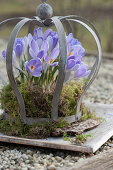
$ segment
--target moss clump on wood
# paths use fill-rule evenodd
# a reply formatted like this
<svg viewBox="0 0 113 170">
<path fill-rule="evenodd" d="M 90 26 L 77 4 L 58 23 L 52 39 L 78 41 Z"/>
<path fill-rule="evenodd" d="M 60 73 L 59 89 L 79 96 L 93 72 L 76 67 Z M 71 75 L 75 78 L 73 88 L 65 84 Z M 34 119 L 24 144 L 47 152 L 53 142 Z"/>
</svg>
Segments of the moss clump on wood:
<svg viewBox="0 0 113 170">
<path fill-rule="evenodd" d="M 5 119 L 0 122 L 0 131 L 5 134 L 11 136 L 9 135 L 14 136 L 25 137 L 33 139 L 39 139 L 46 138 L 51 136 L 52 132 L 55 129 L 59 127 L 59 128 L 63 128 L 69 125 L 67 122 L 62 121 L 62 119 L 59 120 L 55 122 L 51 123 L 50 122 L 46 123 L 42 123 L 30 125 L 26 125 L 22 123 L 21 122 L 18 118 L 15 123 L 10 120 L 12 119 L 8 120 Z"/>
<path fill-rule="evenodd" d="M 51 112 L 52 102 L 53 94 L 53 90 L 47 92 L 43 92 L 43 89 L 32 84 L 22 83 L 18 85 L 25 101 L 26 113 L 28 117 L 50 118 Z M 71 83 L 69 85 L 65 85 L 63 88 L 59 105 L 59 117 L 63 117 L 75 114 L 76 110 L 76 106 L 77 100 L 80 95 L 82 91 L 82 87 L 81 87 L 80 83 L 75 83 L 77 84 Z M 14 117 L 19 115 L 18 103 L 15 95 L 10 85 L 7 85 L 2 89 L 0 103 L 1 101 L 2 109 L 5 104 L 5 110 L 10 116 Z"/>
<path fill-rule="evenodd" d="M 52 123 L 48 122 L 49 123 L 43 123 L 32 125 L 25 125 L 20 121 L 18 103 L 15 95 L 14 92 L 11 87 L 9 83 L 8 85 L 3 88 L 1 92 L 1 96 L 0 100 L 2 109 L 4 109 L 4 105 L 5 107 L 5 111 L 10 115 L 10 119 L 8 120 L 2 120 L 0 123 L 0 128 L 3 133 L 9 135 L 25 137 L 38 139 L 41 138 L 45 138 L 51 136 L 53 130 L 57 128 L 61 128 L 65 127 L 69 125 L 67 122 L 62 121 L 62 119 L 56 122 Z M 38 86 L 28 83 L 19 83 L 18 81 L 18 85 L 21 92 L 23 96 L 25 103 L 27 117 L 37 117 L 41 118 L 45 117 L 46 118 L 50 118 L 52 103 L 53 94 L 54 88 L 50 91 L 46 92 L 43 92 L 43 89 L 40 87 L 36 87 Z M 70 84 L 66 85 L 64 85 L 62 92 L 60 101 L 59 106 L 59 116 L 62 117 L 73 115 L 75 115 L 76 111 L 76 109 L 77 101 L 80 96 L 82 92 L 82 84 L 79 82 L 75 84 L 75 83 L 71 82 Z M 87 110 L 83 104 L 81 108 L 83 111 L 84 115 L 90 114 L 90 111 Z M 81 118 L 84 120 L 88 118 L 89 118 L 89 116 L 85 116 Z"/>
</svg>

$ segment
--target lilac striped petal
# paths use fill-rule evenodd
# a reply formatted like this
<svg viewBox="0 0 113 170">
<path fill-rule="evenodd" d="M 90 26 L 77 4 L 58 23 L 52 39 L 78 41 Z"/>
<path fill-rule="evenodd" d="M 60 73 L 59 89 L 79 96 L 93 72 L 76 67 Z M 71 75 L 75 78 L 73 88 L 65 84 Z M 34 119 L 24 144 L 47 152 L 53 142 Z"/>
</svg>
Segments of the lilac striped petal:
<svg viewBox="0 0 113 170">
<path fill-rule="evenodd" d="M 37 29 L 34 29 L 34 39 L 36 40 L 38 38 Z"/>
<path fill-rule="evenodd" d="M 58 37 L 58 33 L 53 31 L 51 33 L 52 38 L 53 37 Z"/>
<path fill-rule="evenodd" d="M 33 39 L 33 37 L 31 33 L 29 33 L 28 36 L 28 42 L 31 47 L 31 42 Z"/>
<path fill-rule="evenodd" d="M 91 72 L 91 70 L 89 70 L 85 72 L 82 76 L 83 77 L 84 77 L 88 76 Z"/>
<path fill-rule="evenodd" d="M 58 37 L 53 37 L 53 44 L 52 49 L 56 48 L 56 47 L 58 43 Z"/>
<path fill-rule="evenodd" d="M 72 47 L 74 45 L 81 45 L 81 43 L 75 38 L 74 37 L 72 41 L 71 42 Z"/>
<path fill-rule="evenodd" d="M 77 58 L 74 56 L 70 56 L 70 58 L 69 56 L 67 60 L 73 59 L 74 60 Z"/>
<path fill-rule="evenodd" d="M 52 33 L 52 29 L 47 29 L 49 30 L 46 30 L 43 36 L 43 39 L 46 40 L 48 36 Z"/>
<path fill-rule="evenodd" d="M 31 47 L 29 50 L 29 52 L 32 58 L 36 58 L 37 56 L 32 49 Z"/>
<path fill-rule="evenodd" d="M 16 62 L 16 55 L 14 49 L 13 52 L 12 63 L 15 64 Z M 2 53 L 3 61 L 5 64 L 6 62 L 6 53 L 5 49 Z"/>
<path fill-rule="evenodd" d="M 88 65 L 83 65 L 79 67 L 79 70 L 78 68 L 76 72 L 75 70 L 74 78 L 77 78 L 84 77 L 84 76 L 86 73 L 88 69 Z"/>
<path fill-rule="evenodd" d="M 50 58 L 50 57 L 47 56 L 49 55 L 46 55 L 45 60 L 45 62 L 48 62 Z"/>
<path fill-rule="evenodd" d="M 33 35 L 34 40 L 37 40 L 38 38 L 42 38 L 43 36 L 42 28 L 40 26 L 39 28 L 34 30 L 34 37 Z"/>
<path fill-rule="evenodd" d="M 77 71 L 80 66 L 80 64 L 76 64 L 74 68 L 73 66 L 72 72 L 73 70 L 75 73 L 76 69 Z"/>
<path fill-rule="evenodd" d="M 35 54 L 37 55 L 39 51 L 39 49 L 38 45 L 35 40 L 32 40 L 31 43 L 31 47 Z"/>
<path fill-rule="evenodd" d="M 20 58 L 23 52 L 23 45 L 19 43 L 19 45 L 18 43 L 15 47 L 15 50 L 16 56 Z"/>
<path fill-rule="evenodd" d="M 43 41 L 43 38 L 41 37 L 39 38 L 37 38 L 36 43 L 38 44 L 39 48 L 40 49 L 42 45 Z"/>
<path fill-rule="evenodd" d="M 73 39 L 73 34 L 71 32 L 67 37 L 66 39 L 67 43 L 71 43 L 71 42 Z"/>
<path fill-rule="evenodd" d="M 41 58 L 39 59 L 43 58 L 44 54 L 44 51 L 43 50 L 39 52 L 37 56 L 37 58 Z"/>
<path fill-rule="evenodd" d="M 3 61 L 5 64 L 6 62 L 6 53 L 5 49 L 2 53 Z"/>
<path fill-rule="evenodd" d="M 23 39 L 23 45 L 24 49 L 23 51 L 24 53 L 27 49 L 28 45 L 28 39 L 29 38 L 25 37 Z"/>
<path fill-rule="evenodd" d="M 49 48 L 49 45 L 47 41 L 45 41 L 47 40 L 43 41 L 41 48 L 41 50 L 43 50 L 46 54 Z"/>
<path fill-rule="evenodd" d="M 53 47 L 53 40 L 52 36 L 48 36 L 47 39 L 47 41 L 49 45 L 49 51 L 52 51 Z"/>
<path fill-rule="evenodd" d="M 67 61 L 72 59 L 75 60 L 76 64 L 81 64 L 82 58 L 81 56 L 77 57 L 79 56 L 71 56 L 69 57 L 68 57 Z"/>
<path fill-rule="evenodd" d="M 75 67 L 76 63 L 75 60 L 71 59 L 69 60 L 67 60 L 67 70 L 71 70 Z"/>
<path fill-rule="evenodd" d="M 45 62 L 46 62 L 47 54 L 48 53 L 44 53 L 43 57 Z"/>
<path fill-rule="evenodd" d="M 42 28 L 40 26 L 37 30 L 38 39 L 39 37 L 43 37 L 43 35 Z"/>
<path fill-rule="evenodd" d="M 54 48 L 51 53 L 50 55 L 50 59 L 54 60 L 52 61 L 56 60 L 57 56 L 58 57 L 60 51 L 59 48 Z"/>
<path fill-rule="evenodd" d="M 80 56 L 84 56 L 85 54 L 85 49 L 80 45 L 75 45 L 71 48 L 73 49 L 72 53 L 74 53 L 71 55 Z"/>
</svg>

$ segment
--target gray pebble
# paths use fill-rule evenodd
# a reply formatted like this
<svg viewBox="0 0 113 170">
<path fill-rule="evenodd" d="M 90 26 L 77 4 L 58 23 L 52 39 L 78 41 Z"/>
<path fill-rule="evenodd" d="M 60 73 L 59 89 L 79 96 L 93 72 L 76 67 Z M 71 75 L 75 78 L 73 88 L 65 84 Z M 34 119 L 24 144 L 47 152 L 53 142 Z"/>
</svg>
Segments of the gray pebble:
<svg viewBox="0 0 113 170">
<path fill-rule="evenodd" d="M 52 165 L 48 167 L 47 170 L 56 170 L 56 167 L 53 165 Z"/>
</svg>

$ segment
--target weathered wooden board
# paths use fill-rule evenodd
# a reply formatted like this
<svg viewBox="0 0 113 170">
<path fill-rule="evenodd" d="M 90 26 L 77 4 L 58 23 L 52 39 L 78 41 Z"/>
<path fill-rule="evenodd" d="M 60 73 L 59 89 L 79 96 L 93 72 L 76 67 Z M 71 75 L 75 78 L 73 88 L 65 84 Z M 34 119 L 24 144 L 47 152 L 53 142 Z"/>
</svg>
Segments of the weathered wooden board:
<svg viewBox="0 0 113 170">
<path fill-rule="evenodd" d="M 113 137 L 113 105 L 98 104 L 94 104 L 88 103 L 90 104 L 86 104 L 87 106 L 91 108 L 92 112 L 94 109 L 97 115 L 98 116 L 102 117 L 103 121 L 98 127 L 86 133 L 89 133 L 93 135 L 93 138 L 89 138 L 85 144 L 84 145 L 84 146 L 91 147 L 93 150 L 93 152 L 97 151 L 112 135 Z"/>
<path fill-rule="evenodd" d="M 59 149 L 66 150 L 83 152 L 90 153 L 97 151 L 113 134 L 113 105 L 95 104 L 94 104 L 88 103 L 90 104 L 85 104 L 88 106 L 97 113 L 97 116 L 101 116 L 102 117 L 104 121 L 96 128 L 87 132 L 88 134 L 92 134 L 93 136 L 93 137 L 88 139 L 86 143 L 81 146 L 77 145 L 72 145 L 69 141 L 65 141 L 61 138 L 52 138 L 36 140 L 37 139 L 29 139 L 14 137 L 10 136 L 6 136 L 2 134 L 0 134 L 0 141 L 3 142 L 13 143 L 20 144 L 36 146 L 43 147 Z"/>
<path fill-rule="evenodd" d="M 113 170 L 113 149 L 110 150 L 104 153 L 100 153 L 99 155 L 96 155 L 90 158 L 85 159 L 79 162 L 79 161 L 77 162 L 75 166 L 70 168 L 68 167 L 68 170 Z M 67 168 L 67 167 L 63 167 L 62 170 L 66 170 Z M 62 169 L 60 168 L 56 169 L 58 170 Z"/>
</svg>

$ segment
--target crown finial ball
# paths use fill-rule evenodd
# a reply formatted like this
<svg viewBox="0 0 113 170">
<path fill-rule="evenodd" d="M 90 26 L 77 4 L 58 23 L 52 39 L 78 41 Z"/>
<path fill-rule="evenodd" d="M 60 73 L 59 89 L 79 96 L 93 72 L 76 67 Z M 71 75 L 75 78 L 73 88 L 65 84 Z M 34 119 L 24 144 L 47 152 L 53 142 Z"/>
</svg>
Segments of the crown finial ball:
<svg viewBox="0 0 113 170">
<path fill-rule="evenodd" d="M 44 20 L 52 17 L 53 13 L 53 9 L 52 8 L 49 4 L 45 3 L 44 3 L 42 4 L 41 4 L 37 7 L 36 12 L 37 16 L 41 19 Z"/>
</svg>

